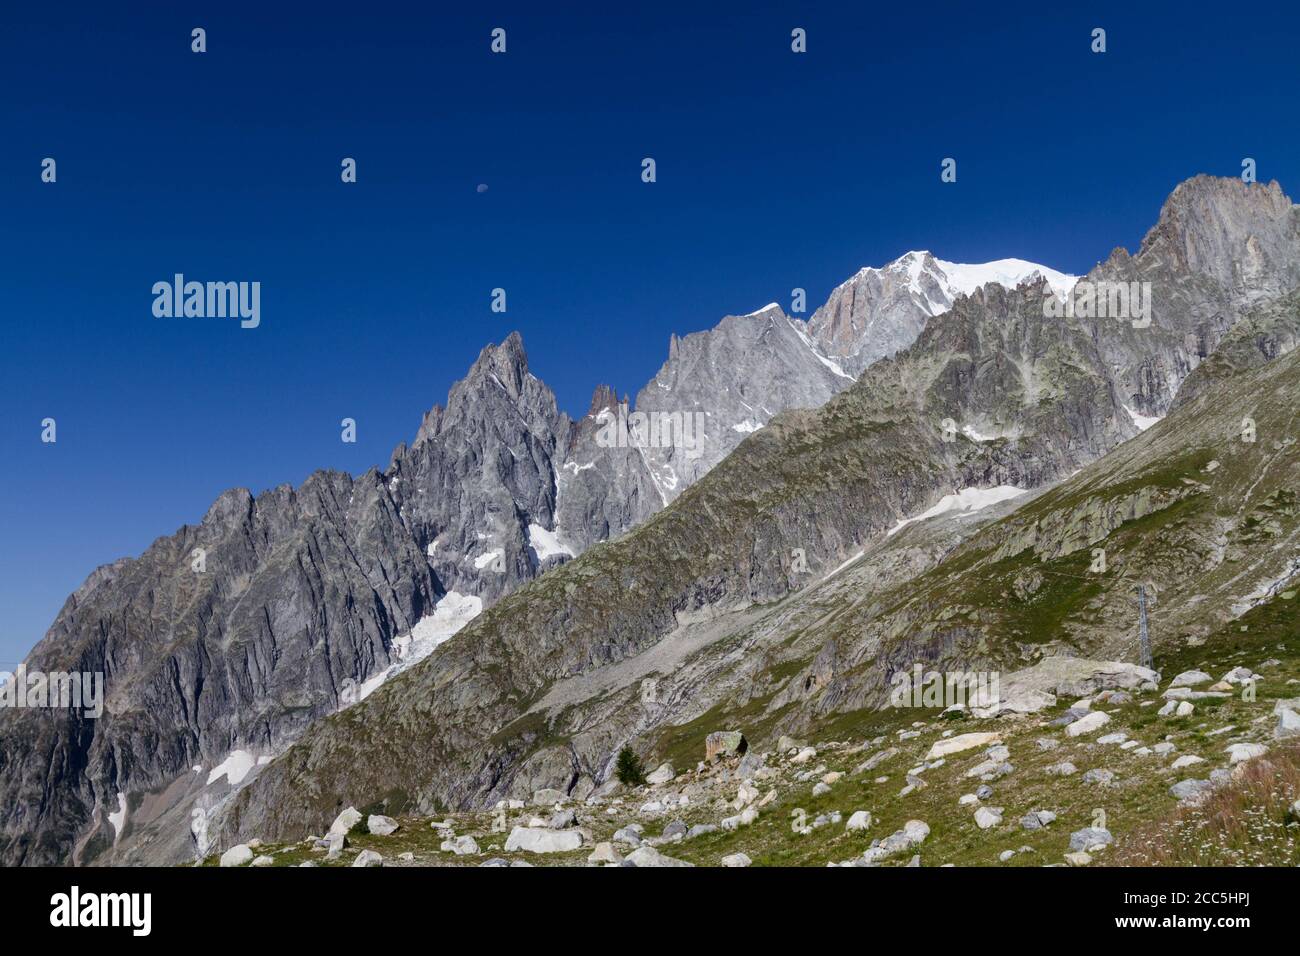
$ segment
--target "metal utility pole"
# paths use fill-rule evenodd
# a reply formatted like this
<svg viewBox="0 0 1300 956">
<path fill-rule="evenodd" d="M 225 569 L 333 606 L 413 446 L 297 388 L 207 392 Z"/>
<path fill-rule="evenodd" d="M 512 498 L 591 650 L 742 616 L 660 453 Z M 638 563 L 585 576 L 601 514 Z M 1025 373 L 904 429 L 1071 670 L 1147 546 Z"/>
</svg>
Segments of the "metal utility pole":
<svg viewBox="0 0 1300 956">
<path fill-rule="evenodd" d="M 1138 588 L 1139 620 L 1140 664 L 1144 667 L 1154 669 L 1148 629 L 1145 585 L 1139 583 Z"/>
</svg>

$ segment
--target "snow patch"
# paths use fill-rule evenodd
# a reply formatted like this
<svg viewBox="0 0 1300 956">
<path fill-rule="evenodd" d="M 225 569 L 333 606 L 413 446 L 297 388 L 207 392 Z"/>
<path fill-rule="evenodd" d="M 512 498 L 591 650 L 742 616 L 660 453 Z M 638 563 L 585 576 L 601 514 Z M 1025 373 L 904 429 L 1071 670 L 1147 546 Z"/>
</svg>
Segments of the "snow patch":
<svg viewBox="0 0 1300 956">
<path fill-rule="evenodd" d="M 482 612 L 482 599 L 450 590 L 435 605 L 434 614 L 421 618 L 407 635 L 398 638 L 393 642 L 400 659 L 359 686 L 356 698 L 352 703 L 363 700 L 387 680 L 424 659 L 437 647 L 444 643 Z"/>
<path fill-rule="evenodd" d="M 207 780 L 209 786 L 225 775 L 230 786 L 238 786 L 255 766 L 267 762 L 269 758 L 259 759 L 249 751 L 237 749 L 230 752 L 224 760 L 209 772 Z"/>
<path fill-rule="evenodd" d="M 962 264 L 935 259 L 936 263 L 946 276 L 948 287 L 955 293 L 969 295 L 984 284 L 993 283 L 1012 289 L 1036 275 L 1046 279 L 1055 294 L 1063 297 L 1072 290 L 1080 277 L 1063 273 L 1039 264 L 1016 258 L 1007 258 L 976 264 Z"/>
<path fill-rule="evenodd" d="M 821 579 L 823 581 L 835 576 L 865 555 L 865 550 L 858 552 L 849 558 Z"/>
<path fill-rule="evenodd" d="M 1144 416 L 1125 404 L 1123 407 L 1140 431 L 1144 431 L 1161 421 L 1161 417 Z"/>
<path fill-rule="evenodd" d="M 495 549 L 485 553 L 474 559 L 474 564 L 477 569 L 481 570 L 489 566 L 502 557 L 504 553 L 502 549 Z"/>
<path fill-rule="evenodd" d="M 845 373 L 837 363 L 826 357 L 805 332 L 788 319 L 787 321 L 803 343 L 810 349 L 816 358 L 836 375 L 850 381 L 856 381 L 853 377 Z"/>
<path fill-rule="evenodd" d="M 1010 258 L 975 264 L 957 263 L 939 259 L 933 260 L 939 271 L 927 270 L 924 261 L 930 253 L 923 251 L 911 251 L 883 267 L 865 267 L 841 286 L 849 285 L 865 274 L 900 270 L 906 273 L 909 291 L 923 301 L 923 305 L 932 315 L 947 311 L 953 301 L 960 295 L 969 295 L 984 284 L 993 283 L 1012 289 L 1036 275 L 1046 279 L 1053 292 L 1062 298 L 1073 289 L 1079 278 L 1027 260 Z M 928 274 L 945 293 L 950 302 L 936 302 L 922 285 L 922 274 Z"/>
<path fill-rule="evenodd" d="M 962 427 L 962 433 L 975 442 L 986 442 L 995 440 L 1000 436 L 992 435 L 986 435 L 979 432 L 967 425 Z"/>
<path fill-rule="evenodd" d="M 943 496 L 937 504 L 918 515 L 911 518 L 901 520 L 887 532 L 887 537 L 893 535 L 909 524 L 953 511 L 971 513 L 1001 502 L 1025 494 L 1027 490 L 1010 485 L 1003 485 L 990 488 L 966 488 L 957 493 Z"/>
<path fill-rule="evenodd" d="M 118 798 L 118 811 L 108 814 L 108 819 L 114 830 L 114 841 L 119 836 L 125 821 L 127 813 L 127 806 L 125 794 L 119 792 L 117 796 Z"/>
<path fill-rule="evenodd" d="M 531 523 L 528 529 L 530 546 L 534 551 L 538 560 L 543 561 L 554 555 L 566 555 L 572 558 L 573 552 L 568 547 L 561 543 L 556 532 L 549 531 L 535 523 Z"/>
</svg>

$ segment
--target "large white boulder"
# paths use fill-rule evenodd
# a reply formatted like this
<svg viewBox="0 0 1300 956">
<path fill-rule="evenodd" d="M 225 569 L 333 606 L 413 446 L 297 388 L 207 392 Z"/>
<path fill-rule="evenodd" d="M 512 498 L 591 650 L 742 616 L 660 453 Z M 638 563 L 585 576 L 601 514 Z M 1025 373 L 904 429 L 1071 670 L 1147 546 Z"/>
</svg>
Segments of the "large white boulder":
<svg viewBox="0 0 1300 956">
<path fill-rule="evenodd" d="M 665 784 L 673 780 L 675 776 L 674 769 L 670 763 L 664 762 L 645 778 L 648 784 L 657 786 Z"/>
<path fill-rule="evenodd" d="M 562 830 L 555 830 L 539 827 L 516 827 L 511 831 L 505 846 L 507 852 L 523 851 L 537 853 L 567 852 L 579 849 L 582 845 L 582 833 L 576 829 Z"/>
<path fill-rule="evenodd" d="M 1055 704 L 1057 697 L 1077 698 L 1089 696 L 1105 690 L 1134 690 L 1153 689 L 1160 677 L 1156 671 L 1125 662 L 1091 660 L 1082 658 L 1048 657 L 1032 666 L 1004 676 L 999 682 L 996 701 L 985 700 L 978 695 L 971 700 L 971 713 L 980 719 L 1006 712 L 1031 713 Z"/>
<path fill-rule="evenodd" d="M 237 844 L 223 853 L 220 858 L 220 867 L 235 867 L 242 866 L 253 860 L 254 853 L 246 844 Z"/>
<path fill-rule="evenodd" d="M 467 834 L 455 838 L 443 840 L 440 845 L 440 849 L 444 852 L 450 852 L 458 856 L 471 855 L 476 855 L 480 852 L 480 848 L 475 839 Z"/>
<path fill-rule="evenodd" d="M 976 810 L 974 818 L 977 825 L 981 830 L 990 828 L 994 826 L 999 825 L 1002 821 L 1002 814 L 1000 808 L 981 807 Z"/>
<path fill-rule="evenodd" d="M 862 831 L 870 828 L 872 821 L 872 816 L 868 811 L 862 810 L 858 810 L 851 815 L 846 824 L 846 831 Z"/>
<path fill-rule="evenodd" d="M 1103 712 L 1093 711 L 1066 726 L 1066 736 L 1075 737 L 1094 732 L 1110 722 L 1110 717 Z"/>
<path fill-rule="evenodd" d="M 1229 746 L 1224 751 L 1230 755 L 1230 764 L 1236 764 L 1256 758 L 1267 752 L 1267 747 L 1257 743 L 1236 743 Z"/>
<path fill-rule="evenodd" d="M 694 864 L 678 859 L 664 855 L 654 848 L 647 845 L 639 847 L 625 857 L 625 861 L 631 863 L 638 868 L 649 867 L 693 867 Z"/>
<path fill-rule="evenodd" d="M 348 807 L 337 816 L 328 831 L 326 836 L 338 834 L 346 835 L 362 821 L 362 814 L 353 807 Z"/>
<path fill-rule="evenodd" d="M 929 761 L 967 750 L 1000 742 L 1000 736 L 996 733 L 981 733 L 977 732 L 963 734 L 949 738 L 937 740 L 932 746 L 923 759 Z"/>
</svg>

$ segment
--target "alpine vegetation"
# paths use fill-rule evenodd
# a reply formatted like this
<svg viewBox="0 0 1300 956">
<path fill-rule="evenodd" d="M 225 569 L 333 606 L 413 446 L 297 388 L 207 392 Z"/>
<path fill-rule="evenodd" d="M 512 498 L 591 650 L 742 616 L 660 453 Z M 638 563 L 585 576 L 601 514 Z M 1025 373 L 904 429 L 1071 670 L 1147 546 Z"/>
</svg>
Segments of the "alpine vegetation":
<svg viewBox="0 0 1300 956">
<path fill-rule="evenodd" d="M 153 284 L 152 291 L 154 296 L 153 315 L 159 318 L 185 317 L 190 318 L 241 318 L 240 328 L 251 329 L 260 326 L 260 281 L 210 281 L 206 282 L 186 281 L 183 274 L 176 273 L 171 283 L 160 281 Z"/>
</svg>

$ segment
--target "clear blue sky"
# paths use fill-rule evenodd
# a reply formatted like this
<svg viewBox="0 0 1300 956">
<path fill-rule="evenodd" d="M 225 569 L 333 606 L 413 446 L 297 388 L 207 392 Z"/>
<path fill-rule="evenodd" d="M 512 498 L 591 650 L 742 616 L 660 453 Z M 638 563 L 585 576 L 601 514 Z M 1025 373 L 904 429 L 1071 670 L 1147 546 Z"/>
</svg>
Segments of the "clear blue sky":
<svg viewBox="0 0 1300 956">
<path fill-rule="evenodd" d="M 7 4 L 0 16 L 0 402 L 0 661 L 15 661 L 44 633 L 67 595 L 91 570 L 200 518 L 222 489 L 301 482 L 314 468 L 381 468 L 486 343 L 521 330 L 534 371 L 579 415 L 599 381 L 633 394 L 665 360 L 669 334 L 698 330 L 806 287 L 812 306 L 856 269 L 920 247 L 957 262 L 1016 256 L 1081 273 L 1119 244 L 1134 248 L 1174 183 L 1199 171 L 1237 175 L 1243 155 L 1257 159 L 1260 177 L 1300 190 L 1296 4 L 1095 3 L 1067 4 L 665 3 L 577 6 L 476 4 L 464 15 L 436 3 L 320 5 L 147 3 Z M 234 321 L 154 318 L 150 287 L 177 272 L 199 279 L 261 281 L 262 327 L 245 332 Z M 489 31 L 507 28 L 508 53 L 489 54 Z M 340 183 L 340 159 L 357 158 L 359 183 Z M 808 54 L 790 53 L 792 27 L 808 29 Z M 343 416 L 360 423 L 355 446 L 338 440 Z M 958 183 L 940 183 L 939 162 L 958 158 Z M 190 53 L 192 27 L 208 29 L 208 53 Z M 509 312 L 490 312 L 490 289 L 507 288 Z M 1092 27 L 1108 30 L 1108 53 L 1089 52 Z M 58 444 L 40 443 L 40 421 L 58 420 Z M 640 182 L 642 157 L 657 159 L 658 183 Z M 40 183 L 40 161 L 57 159 L 58 183 Z"/>
</svg>

